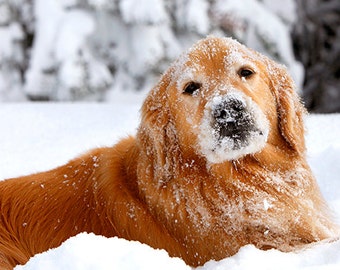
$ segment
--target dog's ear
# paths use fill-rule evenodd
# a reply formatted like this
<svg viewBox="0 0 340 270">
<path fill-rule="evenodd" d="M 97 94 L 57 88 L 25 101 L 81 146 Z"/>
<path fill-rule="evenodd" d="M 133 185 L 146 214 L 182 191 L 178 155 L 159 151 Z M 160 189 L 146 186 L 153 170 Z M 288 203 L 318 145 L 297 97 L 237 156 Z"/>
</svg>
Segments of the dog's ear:
<svg viewBox="0 0 340 270">
<path fill-rule="evenodd" d="M 267 63 L 267 67 L 272 90 L 276 98 L 279 121 L 279 127 L 282 135 L 291 147 L 300 154 L 304 154 L 305 150 L 305 142 L 304 133 L 305 129 L 304 124 L 304 116 L 306 111 L 300 100 L 295 88 L 295 84 L 284 66 L 276 63 L 268 58 Z"/>
<path fill-rule="evenodd" d="M 149 93 L 145 99 L 141 109 L 141 123 L 149 123 L 153 125 L 153 128 L 160 128 L 165 124 L 164 121 L 166 121 L 169 108 L 167 100 L 167 90 L 171 81 L 171 73 L 169 70 L 165 73 L 164 73 L 159 81 L 153 89 Z"/>
<path fill-rule="evenodd" d="M 172 148 L 177 144 L 173 141 L 177 138 L 170 132 L 175 129 L 172 127 L 171 116 L 169 112 L 168 91 L 172 76 L 172 68 L 169 68 L 164 74 L 156 86 L 150 91 L 143 104 L 141 110 L 141 123 L 137 133 L 138 139 L 141 143 L 140 147 L 142 152 L 143 151 L 148 154 L 150 164 L 153 164 L 154 170 L 154 177 L 162 184 L 161 182 L 166 182 L 172 168 L 171 169 L 169 154 L 174 154 Z"/>
</svg>

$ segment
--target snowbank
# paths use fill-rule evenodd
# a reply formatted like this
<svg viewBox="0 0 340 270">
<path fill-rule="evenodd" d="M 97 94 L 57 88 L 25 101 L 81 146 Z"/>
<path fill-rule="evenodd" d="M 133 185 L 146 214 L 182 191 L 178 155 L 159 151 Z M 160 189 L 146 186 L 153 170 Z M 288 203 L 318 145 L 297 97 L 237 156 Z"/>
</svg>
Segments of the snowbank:
<svg viewBox="0 0 340 270">
<path fill-rule="evenodd" d="M 78 270 L 94 269 L 99 270 L 117 269 L 122 270 L 150 270 L 154 269 L 171 270 L 188 270 L 193 268 L 187 266 L 180 258 L 170 258 L 164 250 L 156 250 L 144 244 L 137 242 L 116 238 L 109 239 L 105 237 L 82 233 L 70 239 L 58 248 L 35 256 L 24 266 L 17 266 L 15 270 L 63 270 L 67 269 Z M 302 251 L 294 253 L 284 253 L 276 250 L 262 251 L 250 245 L 244 247 L 234 256 L 217 262 L 213 261 L 208 262 L 202 267 L 195 268 L 199 270 L 216 270 L 220 269 L 237 270 L 246 270 L 253 269 L 270 270 L 274 269 L 279 270 L 293 270 L 316 269 L 320 270 L 327 269 L 339 269 L 340 263 L 340 240 L 332 243 L 323 243 Z"/>
<path fill-rule="evenodd" d="M 119 138 L 135 133 L 139 120 L 139 106 L 138 102 L 123 103 L 118 101 L 112 104 L 3 104 L 0 108 L 0 125 L 1 129 L 0 138 L 0 172 L 0 179 L 46 170 L 62 164 L 77 155 L 94 147 L 114 144 Z M 35 269 L 177 269 L 191 269 L 179 259 L 169 258 L 165 251 L 153 249 L 145 245 L 116 238 L 109 239 L 91 234 L 81 234 L 68 240 L 59 248 L 37 255 L 25 265 L 15 268 L 28 270 Z M 335 115 L 312 115 L 306 118 L 308 131 L 307 137 L 308 159 L 317 178 L 324 196 L 334 211 L 336 217 L 340 220 L 340 168 L 338 160 L 340 156 L 340 114 Z M 283 253 L 275 250 L 261 251 L 252 246 L 243 247 L 236 255 L 218 262 L 210 261 L 198 270 L 232 269 L 340 269 L 340 240 L 330 243 L 319 243 L 302 251 L 294 253 Z"/>
<path fill-rule="evenodd" d="M 115 238 L 110 239 L 92 234 L 88 234 L 82 233 L 68 240 L 60 247 L 34 257 L 24 266 L 19 266 L 15 268 L 18 270 L 23 269 L 46 270 L 63 270 L 67 269 L 78 270 L 83 270 L 87 269 L 92 270 L 109 269 L 132 270 L 141 269 L 150 270 L 155 269 L 174 270 L 187 270 L 192 269 L 180 259 L 176 258 L 170 258 L 165 250 L 155 250 L 147 245 L 138 242 L 128 241 L 123 239 Z"/>
</svg>

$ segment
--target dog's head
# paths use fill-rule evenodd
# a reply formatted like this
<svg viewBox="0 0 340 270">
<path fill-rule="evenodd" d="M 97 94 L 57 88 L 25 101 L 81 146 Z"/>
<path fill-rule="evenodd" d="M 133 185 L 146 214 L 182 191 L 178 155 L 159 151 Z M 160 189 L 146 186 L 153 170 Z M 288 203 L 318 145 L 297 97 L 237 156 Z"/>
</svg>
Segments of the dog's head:
<svg viewBox="0 0 340 270">
<path fill-rule="evenodd" d="M 209 37 L 199 42 L 177 60 L 162 77 L 158 85 L 151 91 L 142 108 L 142 124 L 140 130 L 147 131 L 154 143 L 164 148 L 159 152 L 169 151 L 172 143 L 177 144 L 183 154 L 192 153 L 205 158 L 210 163 L 219 163 L 230 160 L 235 160 L 264 151 L 268 145 L 279 147 L 285 147 L 300 155 L 304 153 L 304 130 L 302 119 L 304 110 L 295 91 L 293 83 L 285 68 L 269 59 L 229 38 L 217 38 Z"/>
</svg>

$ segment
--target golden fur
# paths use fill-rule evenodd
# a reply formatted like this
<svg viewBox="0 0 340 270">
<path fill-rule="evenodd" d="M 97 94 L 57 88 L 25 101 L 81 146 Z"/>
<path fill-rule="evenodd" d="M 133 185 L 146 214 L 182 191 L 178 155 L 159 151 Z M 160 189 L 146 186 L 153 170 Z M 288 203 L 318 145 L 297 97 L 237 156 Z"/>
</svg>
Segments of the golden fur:
<svg viewBox="0 0 340 270">
<path fill-rule="evenodd" d="M 58 246 L 64 241 L 80 232 L 91 232 L 109 237 L 116 236 L 145 243 L 153 247 L 167 250 L 171 256 L 181 257 L 192 266 L 202 265 L 210 259 L 218 260 L 236 253 L 242 245 L 252 244 L 261 249 L 275 248 L 285 251 L 293 250 L 305 244 L 335 236 L 337 231 L 305 158 L 303 115 L 305 111 L 298 98 L 291 79 L 283 67 L 230 39 L 210 37 L 201 41 L 175 62 L 162 77 L 157 86 L 150 92 L 143 105 L 141 123 L 136 136 L 127 138 L 112 147 L 96 149 L 53 170 L 0 182 L 0 269 L 9 269 L 18 264 L 24 264 L 33 255 Z M 261 149 L 219 162 L 211 161 L 203 152 L 204 139 L 200 139 L 202 120 L 210 109 L 207 104 L 219 94 L 227 96 L 230 89 L 261 111 L 268 122 L 268 134 L 258 133 L 266 140 Z M 200 89 L 192 94 L 182 93 L 190 81 L 199 82 Z M 239 75 L 241 69 L 250 69 L 255 72 L 250 76 Z"/>
</svg>

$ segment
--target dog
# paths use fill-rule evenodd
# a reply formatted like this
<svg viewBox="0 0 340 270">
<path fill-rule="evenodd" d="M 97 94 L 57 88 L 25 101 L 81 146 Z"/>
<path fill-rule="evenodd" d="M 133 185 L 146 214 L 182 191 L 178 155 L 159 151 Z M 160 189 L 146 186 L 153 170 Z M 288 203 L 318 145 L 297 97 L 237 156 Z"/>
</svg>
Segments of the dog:
<svg viewBox="0 0 340 270">
<path fill-rule="evenodd" d="M 296 93 L 294 83 L 284 67 L 230 38 L 207 37 L 196 44 L 173 63 L 148 95 L 141 108 L 141 121 L 135 137 L 127 137 L 112 147 L 95 149 L 53 170 L 0 182 L 0 269 L 11 269 L 18 264 L 24 264 L 32 256 L 58 246 L 68 238 L 82 232 L 90 232 L 108 237 L 116 236 L 130 240 L 137 240 L 154 248 L 166 249 L 170 256 L 180 257 L 190 266 L 199 266 L 210 260 L 219 260 L 237 253 L 240 247 L 250 243 L 263 250 L 274 248 L 283 251 L 292 251 L 314 242 L 338 236 L 338 229 L 322 196 L 306 160 L 303 117 L 306 112 Z"/>
</svg>

